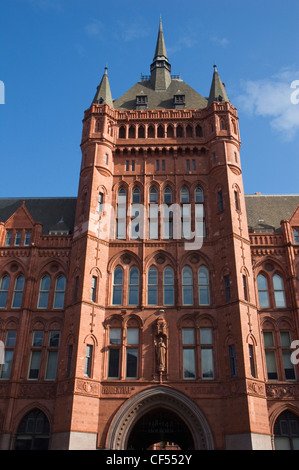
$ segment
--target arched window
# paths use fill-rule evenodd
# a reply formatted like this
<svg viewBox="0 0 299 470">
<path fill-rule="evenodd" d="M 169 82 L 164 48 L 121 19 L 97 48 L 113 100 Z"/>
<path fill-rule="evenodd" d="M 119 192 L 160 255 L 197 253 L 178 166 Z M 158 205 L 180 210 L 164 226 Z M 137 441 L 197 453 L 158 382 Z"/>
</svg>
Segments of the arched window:
<svg viewBox="0 0 299 470">
<path fill-rule="evenodd" d="M 289 411 L 285 411 L 280 414 L 275 423 L 274 428 L 274 440 L 275 450 L 299 450 L 299 419 L 296 415 Z"/>
<path fill-rule="evenodd" d="M 168 187 L 166 187 L 163 194 L 163 202 L 166 204 L 171 204 L 172 202 L 172 192 L 170 188 Z"/>
<path fill-rule="evenodd" d="M 183 203 L 189 203 L 189 199 L 191 198 L 189 196 L 189 192 L 188 188 L 184 187 L 181 189 L 180 196 L 180 202 Z"/>
<path fill-rule="evenodd" d="M 131 305 L 138 305 L 139 303 L 139 271 L 137 267 L 133 267 L 130 269 L 129 278 L 129 297 L 128 304 Z"/>
<path fill-rule="evenodd" d="M 119 129 L 119 138 L 121 139 L 125 139 L 126 137 L 126 128 L 123 126 L 122 125 Z"/>
<path fill-rule="evenodd" d="M 156 188 L 151 188 L 149 194 L 149 202 L 152 203 L 157 203 L 158 201 L 158 193 Z"/>
<path fill-rule="evenodd" d="M 114 271 L 113 282 L 113 287 L 112 304 L 115 305 L 122 305 L 123 285 L 123 269 L 119 266 L 117 267 L 116 267 Z"/>
<path fill-rule="evenodd" d="M 129 138 L 131 138 L 135 139 L 136 135 L 136 131 L 135 126 L 130 126 L 129 129 Z"/>
<path fill-rule="evenodd" d="M 12 308 L 21 308 L 22 302 L 23 293 L 25 281 L 25 279 L 23 275 L 19 275 L 15 282 L 14 291 L 13 295 Z"/>
<path fill-rule="evenodd" d="M 158 303 L 158 273 L 157 269 L 153 266 L 149 268 L 148 275 L 148 289 L 147 293 L 148 301 L 147 300 L 148 305 L 157 305 Z"/>
<path fill-rule="evenodd" d="M 137 204 L 141 202 L 141 193 L 139 189 L 140 188 L 134 188 L 132 194 L 132 201 L 133 205 L 135 203 Z"/>
<path fill-rule="evenodd" d="M 204 198 L 203 191 L 201 187 L 197 187 L 195 190 L 195 203 L 202 203 L 204 202 Z"/>
<path fill-rule="evenodd" d="M 196 137 L 202 137 L 203 135 L 202 127 L 199 125 L 197 125 L 196 128 Z"/>
<path fill-rule="evenodd" d="M 159 127 L 158 125 L 157 133 L 157 137 L 164 138 L 164 126 L 160 125 Z"/>
<path fill-rule="evenodd" d="M 199 296 L 199 304 L 202 305 L 210 305 L 210 299 L 209 278 L 209 274 L 208 270 L 205 266 L 201 266 L 198 271 L 198 276 Z"/>
<path fill-rule="evenodd" d="M 149 238 L 152 239 L 157 239 L 158 237 L 158 204 L 157 206 L 158 200 L 158 193 L 157 189 L 152 187 L 150 190 L 149 195 L 149 204 L 150 202 L 149 209 Z"/>
<path fill-rule="evenodd" d="M 117 206 L 116 237 L 118 239 L 125 239 L 126 237 L 126 193 L 125 189 L 121 188 L 118 192 Z"/>
<path fill-rule="evenodd" d="M 37 409 L 35 409 L 26 415 L 21 422 L 18 428 L 16 437 L 15 446 L 15 450 L 48 450 L 50 435 L 50 427 L 49 422 L 47 418 L 44 413 Z"/>
<path fill-rule="evenodd" d="M 168 125 L 167 128 L 167 137 L 170 138 L 174 137 L 174 129 L 172 125 Z"/>
<path fill-rule="evenodd" d="M 184 186 L 181 190 L 180 195 L 180 201 L 182 205 L 181 208 L 181 234 L 182 238 L 190 239 L 191 235 L 191 208 L 189 204 L 190 200 L 189 190 L 185 187 Z"/>
<path fill-rule="evenodd" d="M 163 286 L 164 290 L 163 295 L 163 301 L 164 305 L 174 305 L 174 273 L 173 269 L 169 266 L 168 266 L 164 269 L 163 276 Z"/>
<path fill-rule="evenodd" d="M 282 307 L 286 307 L 285 296 L 284 287 L 282 278 L 278 274 L 274 274 L 273 279 L 274 297 L 275 301 L 275 305 L 277 308 Z"/>
<path fill-rule="evenodd" d="M 183 129 L 181 125 L 178 125 L 176 129 L 176 137 L 180 138 L 183 137 Z"/>
<path fill-rule="evenodd" d="M 192 271 L 190 267 L 187 266 L 183 268 L 182 275 L 182 289 L 183 305 L 193 305 L 193 275 Z"/>
<path fill-rule="evenodd" d="M 145 138 L 145 129 L 143 125 L 142 125 L 138 127 L 138 138 Z"/>
<path fill-rule="evenodd" d="M 40 285 L 39 295 L 38 304 L 38 308 L 48 308 L 48 304 L 50 288 L 50 277 L 49 275 L 45 275 L 41 280 Z"/>
<path fill-rule="evenodd" d="M 10 281 L 10 276 L 8 275 L 4 275 L 1 280 L 0 283 L 0 308 L 6 308 L 8 293 Z"/>
<path fill-rule="evenodd" d="M 268 285 L 266 277 L 262 274 L 259 274 L 257 278 L 258 291 L 259 299 L 259 304 L 261 308 L 265 308 L 269 307 L 269 302 Z"/>
<path fill-rule="evenodd" d="M 199 237 L 205 237 L 206 235 L 205 210 L 204 212 L 204 195 L 203 191 L 201 187 L 197 187 L 195 190 L 194 194 L 195 204 L 195 224 L 196 236 Z"/>
<path fill-rule="evenodd" d="M 65 276 L 59 276 L 56 280 L 55 286 L 54 299 L 54 309 L 63 309 L 64 305 L 64 301 L 66 285 L 66 280 Z"/>
</svg>

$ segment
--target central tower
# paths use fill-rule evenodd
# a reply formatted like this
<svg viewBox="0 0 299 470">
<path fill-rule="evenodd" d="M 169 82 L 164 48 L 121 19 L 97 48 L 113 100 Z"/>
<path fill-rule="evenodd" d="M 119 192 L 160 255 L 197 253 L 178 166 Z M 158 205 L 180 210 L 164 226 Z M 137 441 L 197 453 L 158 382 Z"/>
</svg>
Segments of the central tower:
<svg viewBox="0 0 299 470">
<path fill-rule="evenodd" d="M 257 316 L 240 158 L 240 141 L 237 111 L 231 103 L 215 65 L 209 97 L 205 98 L 178 77 L 173 77 L 166 50 L 161 20 L 150 77 L 144 77 L 118 99 L 112 99 L 107 67 L 91 105 L 84 115 L 81 147 L 82 158 L 71 262 L 72 306 L 65 310 L 65 348 L 73 337 L 75 360 L 70 375 L 69 388 L 58 396 L 57 404 L 71 410 L 70 417 L 62 422 L 58 414 L 55 422 L 57 442 L 63 436 L 66 448 L 137 448 L 155 445 L 155 434 L 150 432 L 153 421 L 161 416 L 161 440 L 190 435 L 190 446 L 197 448 L 256 448 L 259 441 L 264 448 L 270 448 L 268 421 L 256 418 L 267 415 Z M 204 235 L 200 245 L 194 243 L 194 233 Z M 186 438 L 176 445 L 187 448 Z M 178 431 L 181 425 L 187 428 L 186 434 Z"/>
</svg>

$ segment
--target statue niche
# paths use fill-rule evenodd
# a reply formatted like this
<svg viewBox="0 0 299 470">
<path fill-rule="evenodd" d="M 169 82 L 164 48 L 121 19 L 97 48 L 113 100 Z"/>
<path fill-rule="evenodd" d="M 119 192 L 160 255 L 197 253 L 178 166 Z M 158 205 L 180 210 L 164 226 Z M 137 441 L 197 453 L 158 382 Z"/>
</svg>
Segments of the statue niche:
<svg viewBox="0 0 299 470">
<path fill-rule="evenodd" d="M 167 324 L 164 318 L 159 317 L 156 323 L 156 327 L 155 328 L 156 332 L 154 342 L 155 348 L 156 366 L 156 370 L 159 374 L 160 383 L 162 383 L 163 373 L 165 374 L 167 369 Z"/>
</svg>

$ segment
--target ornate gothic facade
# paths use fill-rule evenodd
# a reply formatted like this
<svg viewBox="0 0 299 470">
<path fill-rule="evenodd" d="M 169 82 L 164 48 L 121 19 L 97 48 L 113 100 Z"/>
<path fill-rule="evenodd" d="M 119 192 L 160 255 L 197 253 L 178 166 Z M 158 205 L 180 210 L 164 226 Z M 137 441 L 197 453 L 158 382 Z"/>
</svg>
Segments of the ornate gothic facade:
<svg viewBox="0 0 299 470">
<path fill-rule="evenodd" d="M 230 102 L 215 65 L 209 97 L 201 96 L 179 77 L 172 75 L 160 22 L 156 51 L 149 76 L 143 78 L 119 99 L 112 100 L 107 69 L 83 121 L 81 171 L 77 198 L 0 199 L 0 353 L 4 357 L 0 366 L 0 449 L 146 449 L 164 445 L 184 449 L 258 449 L 299 448 L 299 371 L 293 342 L 299 339 L 299 196 L 244 195 L 242 178 L 238 112 Z"/>
</svg>

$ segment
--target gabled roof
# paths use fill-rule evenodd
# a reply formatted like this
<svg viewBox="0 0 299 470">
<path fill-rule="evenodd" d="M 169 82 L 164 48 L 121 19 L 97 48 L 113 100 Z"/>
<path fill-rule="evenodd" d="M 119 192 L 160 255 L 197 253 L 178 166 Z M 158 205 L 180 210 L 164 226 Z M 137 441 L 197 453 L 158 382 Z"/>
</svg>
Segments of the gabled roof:
<svg viewBox="0 0 299 470">
<path fill-rule="evenodd" d="M 59 222 L 59 221 L 63 220 L 64 224 L 64 230 L 68 230 L 70 234 L 73 232 L 77 198 L 0 198 L 0 222 L 6 222 L 22 205 L 25 201 L 25 207 L 34 221 L 43 224 L 42 233 L 48 234 L 50 230 L 54 230 Z"/>
</svg>

